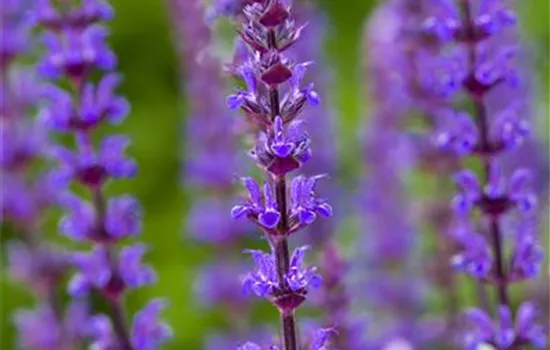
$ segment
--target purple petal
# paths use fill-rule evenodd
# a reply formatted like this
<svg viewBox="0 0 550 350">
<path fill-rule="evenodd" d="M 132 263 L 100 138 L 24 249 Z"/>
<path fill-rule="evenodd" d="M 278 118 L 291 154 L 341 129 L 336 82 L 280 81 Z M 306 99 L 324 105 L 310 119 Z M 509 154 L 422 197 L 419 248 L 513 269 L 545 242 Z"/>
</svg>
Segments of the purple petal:
<svg viewBox="0 0 550 350">
<path fill-rule="evenodd" d="M 272 229 L 272 228 L 276 227 L 279 222 L 281 216 L 280 213 L 274 210 L 266 210 L 259 215 L 258 220 L 264 227 Z"/>
</svg>

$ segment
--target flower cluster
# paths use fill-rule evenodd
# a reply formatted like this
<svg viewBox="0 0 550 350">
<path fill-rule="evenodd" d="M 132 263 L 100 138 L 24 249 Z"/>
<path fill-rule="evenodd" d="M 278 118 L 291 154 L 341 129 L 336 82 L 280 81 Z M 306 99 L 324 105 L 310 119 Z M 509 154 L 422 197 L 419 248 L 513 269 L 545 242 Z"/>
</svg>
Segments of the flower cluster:
<svg viewBox="0 0 550 350">
<path fill-rule="evenodd" d="M 299 349 L 294 310 L 304 301 L 309 289 L 319 287 L 320 279 L 313 268 L 302 268 L 306 247 L 297 248 L 291 256 L 289 252 L 288 240 L 289 236 L 313 223 L 320 216 L 332 216 L 332 207 L 314 193 L 317 177 L 296 176 L 287 187 L 287 175 L 301 167 L 311 156 L 309 137 L 298 117 L 308 104 L 317 105 L 320 100 L 312 84 L 302 87 L 302 81 L 306 71 L 311 62 L 297 63 L 286 54 L 286 50 L 295 44 L 304 28 L 295 24 L 291 14 L 291 7 L 286 1 L 276 0 L 254 1 L 243 8 L 242 26 L 237 30 L 248 49 L 247 58 L 235 68 L 235 73 L 245 81 L 246 88 L 228 97 L 228 106 L 233 109 L 240 109 L 259 132 L 254 146 L 249 154 L 266 176 L 263 186 L 251 178 L 246 177 L 241 180 L 248 192 L 246 200 L 232 209 L 232 216 L 236 218 L 246 218 L 262 228 L 273 252 L 250 251 L 258 267 L 245 280 L 245 290 L 267 298 L 279 309 L 281 316 L 283 348 L 289 350 Z M 261 348 L 257 344 L 247 343 L 243 349 Z"/>
<path fill-rule="evenodd" d="M 470 170 L 459 171 L 454 178 L 460 189 L 452 202 L 458 223 L 455 235 L 463 250 L 453 258 L 453 265 L 461 271 L 471 275 L 481 282 L 493 285 L 497 291 L 498 311 L 494 322 L 486 312 L 475 308 L 468 312 L 467 318 L 473 329 L 466 338 L 467 348 L 474 349 L 483 344 L 489 344 L 500 349 L 524 346 L 528 344 L 541 349 L 546 347 L 545 334 L 535 322 L 535 307 L 530 303 L 525 303 L 515 312 L 511 308 L 508 293 L 509 284 L 535 277 L 542 260 L 542 248 L 536 244 L 536 229 L 535 218 L 536 197 L 530 187 L 531 169 L 517 169 L 511 174 L 504 174 L 499 171 L 499 162 L 512 150 L 522 147 L 524 140 L 530 136 L 530 126 L 517 99 L 505 99 L 507 104 L 496 111 L 491 102 L 499 96 L 504 96 L 506 90 L 520 86 L 517 70 L 514 66 L 517 49 L 509 47 L 500 34 L 516 23 L 515 15 L 504 1 L 486 1 L 475 3 L 468 1 L 440 1 L 433 15 L 426 20 L 424 28 L 426 35 L 449 47 L 436 62 L 446 73 L 427 80 L 432 89 L 451 99 L 457 91 L 464 91 L 474 108 L 472 114 L 465 111 L 446 110 L 442 111 L 436 138 L 437 145 L 464 157 L 473 156 L 480 160 L 483 171 L 480 177 Z M 509 223 L 516 221 L 518 227 L 509 258 L 505 246 Z M 478 225 L 473 225 L 474 209 L 482 215 Z M 512 320 L 515 313 L 515 326 Z"/>
<path fill-rule="evenodd" d="M 37 304 L 33 309 L 19 309 L 15 311 L 13 321 L 18 333 L 19 346 L 28 349 L 74 348 L 80 344 L 83 334 L 78 328 L 73 327 L 78 321 L 75 317 L 75 310 L 82 310 L 78 314 L 86 315 L 86 305 L 82 303 L 70 305 L 64 313 L 56 296 L 69 268 L 67 255 L 47 241 L 42 233 L 42 221 L 47 209 L 55 204 L 56 196 L 51 176 L 43 172 L 41 159 L 48 144 L 48 133 L 33 116 L 39 101 L 41 86 L 32 66 L 23 64 L 23 58 L 32 57 L 31 22 L 26 13 L 35 6 L 24 1 L 8 1 L 2 0 L 0 18 L 0 99 L 0 223 L 17 234 L 17 239 L 6 244 L 8 272 L 12 278 L 34 294 Z"/>
<path fill-rule="evenodd" d="M 429 347 L 436 338 L 441 336 L 441 328 L 421 318 L 418 312 L 425 307 L 425 296 L 421 293 L 425 278 L 420 274 L 421 262 L 413 251 L 422 239 L 412 203 L 407 198 L 406 178 L 410 175 L 418 158 L 416 140 L 405 128 L 406 120 L 412 118 L 411 109 L 422 110 L 431 104 L 427 95 L 423 95 L 426 101 L 416 106 L 414 98 L 420 92 L 413 88 L 413 68 L 416 45 L 411 40 L 408 26 L 415 14 L 415 9 L 401 1 L 390 1 L 380 5 L 373 13 L 366 28 L 364 47 L 368 62 L 366 68 L 369 80 L 369 90 L 372 101 L 372 114 L 363 136 L 364 160 L 368 172 L 362 183 L 360 214 L 366 229 L 357 253 L 360 265 L 356 273 L 361 283 L 359 287 L 367 293 L 366 304 L 375 314 L 384 313 L 388 316 L 369 325 L 371 347 L 389 348 L 399 343 L 412 347 Z"/>
<path fill-rule="evenodd" d="M 104 123 L 119 124 L 126 116 L 129 110 L 129 103 L 114 92 L 120 83 L 120 77 L 112 72 L 116 66 L 116 57 L 105 42 L 109 31 L 101 24 L 113 18 L 113 10 L 108 4 L 100 0 L 90 0 L 59 4 L 47 0 L 41 2 L 33 13 L 32 21 L 42 29 L 46 52 L 38 66 L 38 71 L 52 82 L 44 91 L 45 105 L 41 110 L 39 116 L 41 123 L 52 131 L 73 135 L 76 146 L 74 150 L 59 145 L 48 148 L 48 155 L 58 164 L 52 174 L 52 181 L 62 193 L 59 200 L 66 212 L 60 223 L 60 230 L 67 237 L 92 244 L 92 251 L 71 253 L 68 260 L 77 271 L 69 283 L 68 293 L 78 299 L 94 289 L 106 299 L 111 308 L 110 316 L 102 315 L 93 316 L 86 322 L 85 333 L 98 348 L 143 349 L 155 349 L 170 337 L 170 328 L 156 319 L 165 304 L 157 300 L 151 301 L 145 308 L 135 315 L 132 328 L 128 330 L 122 297 L 126 291 L 156 281 L 154 271 L 148 266 L 141 264 L 141 259 L 146 250 L 145 245 L 137 244 L 117 250 L 116 244 L 127 237 L 137 235 L 141 228 L 141 209 L 138 200 L 128 195 L 106 199 L 105 186 L 109 180 L 132 177 L 136 172 L 136 163 L 123 154 L 130 140 L 124 135 L 109 136 L 102 139 L 99 145 L 95 145 L 94 134 L 98 127 Z M 91 202 L 70 192 L 70 186 L 74 184 L 80 185 L 90 194 Z M 92 81 L 91 74 L 98 71 L 104 74 L 95 85 Z"/>
</svg>

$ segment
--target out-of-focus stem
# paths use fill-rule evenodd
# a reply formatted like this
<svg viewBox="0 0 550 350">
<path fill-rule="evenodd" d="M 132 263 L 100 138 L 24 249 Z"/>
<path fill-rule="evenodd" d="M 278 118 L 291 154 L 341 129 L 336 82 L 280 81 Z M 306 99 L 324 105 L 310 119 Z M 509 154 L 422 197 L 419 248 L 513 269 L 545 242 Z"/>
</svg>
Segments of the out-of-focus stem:
<svg viewBox="0 0 550 350">
<path fill-rule="evenodd" d="M 130 340 L 130 339 L 123 302 L 121 298 L 110 298 L 106 298 L 110 308 L 110 316 L 120 349 L 123 350 L 134 350 Z M 92 189 L 93 204 L 96 212 L 96 229 L 103 235 L 104 230 L 106 207 L 105 198 L 101 186 Z M 110 244 L 106 243 L 104 245 L 110 266 L 111 271 L 115 272 L 116 266 L 116 256 Z"/>
<path fill-rule="evenodd" d="M 509 306 L 509 301 L 507 289 L 507 278 L 504 266 L 504 260 L 502 242 L 502 233 L 500 229 L 498 215 L 489 215 L 489 231 L 492 241 L 492 246 L 495 262 L 496 282 L 499 305 Z M 471 98 L 474 104 L 474 117 L 479 130 L 481 148 L 483 151 L 489 149 L 489 131 L 487 111 L 483 103 L 483 99 L 472 95 Z M 462 6 L 465 26 L 468 38 L 473 38 L 474 27 L 475 28 L 472 16 L 472 8 L 469 0 L 462 0 Z M 483 182 L 483 188 L 486 187 L 493 176 L 492 171 L 492 156 L 483 152 L 482 158 L 484 170 Z M 475 42 L 469 41 L 467 45 L 468 52 L 469 76 L 475 76 L 475 72 L 477 61 L 476 46 Z"/>
<path fill-rule="evenodd" d="M 114 330 L 117 336 L 118 342 L 121 350 L 133 350 L 129 337 L 128 329 L 126 323 L 124 308 L 122 304 L 122 300 L 118 299 L 117 300 L 109 299 L 110 312 Z"/>
</svg>

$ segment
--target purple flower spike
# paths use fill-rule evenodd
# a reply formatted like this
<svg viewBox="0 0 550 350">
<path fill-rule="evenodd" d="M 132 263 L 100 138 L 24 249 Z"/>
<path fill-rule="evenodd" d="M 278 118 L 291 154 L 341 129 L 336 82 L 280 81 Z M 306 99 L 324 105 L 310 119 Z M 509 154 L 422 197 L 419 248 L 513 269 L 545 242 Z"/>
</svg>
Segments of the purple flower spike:
<svg viewBox="0 0 550 350">
<path fill-rule="evenodd" d="M 484 309 L 469 312 L 473 330 L 465 340 L 468 349 L 476 349 L 483 345 L 489 345 L 499 349 L 522 348 L 532 342 L 519 334 L 513 323 L 514 311 L 511 306 L 509 292 L 510 285 L 535 276 L 541 268 L 542 251 L 536 242 L 534 228 L 537 200 L 529 185 L 532 169 L 507 169 L 510 173 L 501 174 L 500 163 L 518 155 L 511 152 L 523 147 L 525 139 L 532 136 L 530 122 L 525 118 L 529 113 L 522 110 L 523 100 L 527 95 L 520 90 L 528 88 L 519 78 L 521 70 L 517 67 L 522 54 L 518 45 L 510 41 L 518 35 L 503 34 L 516 24 L 516 16 L 504 0 L 487 0 L 477 2 L 437 0 L 429 12 L 435 14 L 429 21 L 429 36 L 438 42 L 438 47 L 424 48 L 436 52 L 437 60 L 448 66 L 445 75 L 459 77 L 453 83 L 439 109 L 455 105 L 459 99 L 452 99 L 457 92 L 462 92 L 473 106 L 471 115 L 462 110 L 455 110 L 447 113 L 452 116 L 438 125 L 437 143 L 445 150 L 454 150 L 458 156 L 474 156 L 481 164 L 479 178 L 470 171 L 462 171 L 455 177 L 461 191 L 453 200 L 461 221 L 480 230 L 480 235 L 466 228 L 466 233 L 455 237 L 464 250 L 453 257 L 453 263 L 460 271 L 469 273 L 481 282 L 491 284 L 497 296 L 497 313 L 492 319 Z M 507 249 L 506 225 L 512 215 L 521 221 L 512 250 Z M 439 72 L 432 69 L 426 82 L 431 83 L 440 81 Z M 434 83 L 430 93 L 437 95 L 442 89 Z M 461 67 L 462 74 L 456 74 L 456 67 Z M 544 342 L 535 339 L 538 347 Z M 542 339 L 537 331 L 536 339 Z"/>
<path fill-rule="evenodd" d="M 246 217 L 261 227 L 270 242 L 272 252 L 250 251 L 258 268 L 246 277 L 243 284 L 243 290 L 268 299 L 278 308 L 281 317 L 283 345 L 285 349 L 299 349 L 294 311 L 305 301 L 308 290 L 319 286 L 321 279 L 314 268 L 303 269 L 302 264 L 305 248 L 298 248 L 290 255 L 288 241 L 289 236 L 315 221 L 318 214 L 329 217 L 333 211 L 326 201 L 316 198 L 314 191 L 316 178 L 297 177 L 291 185 L 287 175 L 303 166 L 311 158 L 310 139 L 299 116 L 308 104 L 319 104 L 319 98 L 311 83 L 304 88 L 300 86 L 310 62 L 300 63 L 286 55 L 302 33 L 304 26 L 296 26 L 292 14 L 290 1 L 282 0 L 252 1 L 242 9 L 242 16 L 236 16 L 241 22 L 238 31 L 241 40 L 247 47 L 246 54 L 242 55 L 243 50 L 237 49 L 238 58 L 231 68 L 235 76 L 241 77 L 247 85 L 247 91 L 240 89 L 227 100 L 229 107 L 234 109 L 239 108 L 251 123 L 252 129 L 259 131 L 255 144 L 249 155 L 265 174 L 266 181 L 262 195 L 259 184 L 251 178 L 244 178 L 243 182 L 248 191 L 248 198 L 245 203 L 234 206 L 231 212 L 234 218 Z M 260 348 L 255 343 L 248 343 L 240 348 Z"/>
</svg>

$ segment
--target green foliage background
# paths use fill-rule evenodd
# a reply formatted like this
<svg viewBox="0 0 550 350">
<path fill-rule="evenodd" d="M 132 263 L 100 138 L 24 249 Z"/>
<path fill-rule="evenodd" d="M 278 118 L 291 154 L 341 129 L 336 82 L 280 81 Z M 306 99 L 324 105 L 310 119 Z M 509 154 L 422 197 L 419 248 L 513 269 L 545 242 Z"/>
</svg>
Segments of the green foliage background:
<svg viewBox="0 0 550 350">
<path fill-rule="evenodd" d="M 129 295 L 127 302 L 130 310 L 135 310 L 152 297 L 163 296 L 171 302 L 164 315 L 175 331 L 175 340 L 165 349 L 200 349 L 202 340 L 209 330 L 220 324 L 217 314 L 206 312 L 197 307 L 192 295 L 192 287 L 196 274 L 196 266 L 209 259 L 210 250 L 186 238 L 182 228 L 183 216 L 189 200 L 181 189 L 179 170 L 182 140 L 181 127 L 183 118 L 178 67 L 167 10 L 162 0 L 113 0 L 118 15 L 112 24 L 111 43 L 119 58 L 121 71 L 125 78 L 122 91 L 132 103 L 132 113 L 123 126 L 117 128 L 117 132 L 129 134 L 134 139 L 130 152 L 139 161 L 140 173 L 136 179 L 110 188 L 113 192 L 131 192 L 137 194 L 145 207 L 145 221 L 143 239 L 153 248 L 147 258 L 159 273 L 160 281 L 157 285 L 141 289 Z M 321 7 L 328 15 L 331 27 L 326 42 L 327 53 L 335 78 L 328 97 L 334 104 L 338 119 L 338 132 L 341 136 L 339 147 L 343 169 L 353 169 L 357 158 L 357 126 L 368 114 L 362 86 L 360 38 L 365 17 L 376 4 L 373 0 L 320 0 Z M 548 94 L 549 5 L 547 0 L 517 1 L 523 19 L 526 41 L 537 65 L 540 120 L 547 120 Z M 2 270 L 0 297 L 0 349 L 17 349 L 14 339 L 15 335 L 11 322 L 11 313 L 15 308 L 32 305 L 32 299 L 24 288 L 10 283 Z M 56 236 L 54 217 L 48 226 L 49 235 Z M 2 243 L 14 237 L 13 233 L 3 230 Z"/>
</svg>

